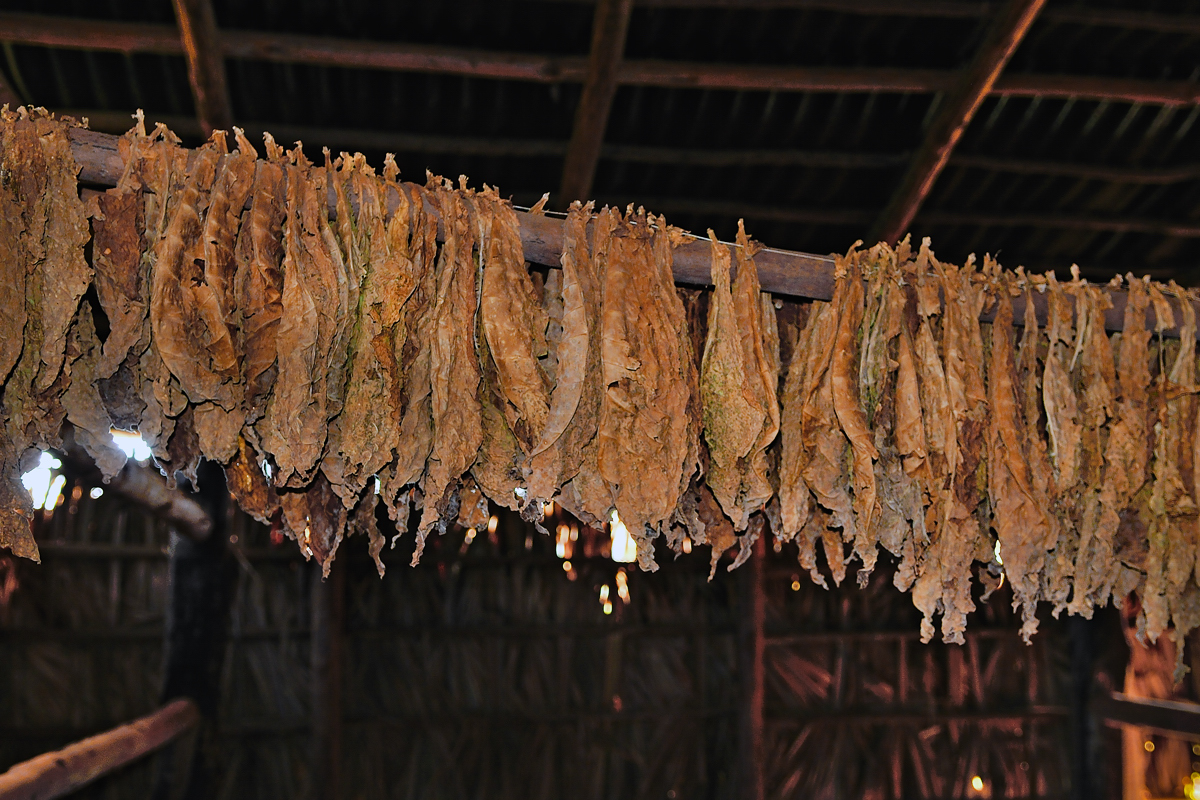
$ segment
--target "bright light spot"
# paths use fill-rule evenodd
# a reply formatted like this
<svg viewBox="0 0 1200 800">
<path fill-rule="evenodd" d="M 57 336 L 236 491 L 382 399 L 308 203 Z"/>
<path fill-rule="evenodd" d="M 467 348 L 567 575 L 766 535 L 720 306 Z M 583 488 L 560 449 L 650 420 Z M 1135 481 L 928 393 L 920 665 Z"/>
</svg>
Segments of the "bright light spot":
<svg viewBox="0 0 1200 800">
<path fill-rule="evenodd" d="M 123 451 L 127 457 L 136 461 L 148 461 L 152 455 L 150 448 L 138 434 L 124 431 L 112 430 L 112 436 L 117 447 Z"/>
<path fill-rule="evenodd" d="M 791 591 L 798 592 L 801 588 L 801 584 L 798 579 L 794 579 L 791 584 Z"/>
<path fill-rule="evenodd" d="M 498 517 L 494 516 L 490 516 L 487 525 L 487 529 L 489 534 L 493 534 L 496 532 L 498 525 Z"/>
<path fill-rule="evenodd" d="M 556 543 L 556 556 L 559 558 L 566 558 L 565 547 L 561 541 Z"/>
<path fill-rule="evenodd" d="M 1154 752 L 1155 746 L 1153 742 L 1148 740 L 1144 742 L 1144 748 L 1146 752 Z"/>
<path fill-rule="evenodd" d="M 381 492 L 381 482 L 379 478 L 375 476 L 374 481 L 374 494 L 378 496 Z"/>
<path fill-rule="evenodd" d="M 628 586 L 627 576 L 623 568 L 616 574 L 617 593 L 621 600 L 627 605 L 630 601 L 630 596 Z"/>
<path fill-rule="evenodd" d="M 477 534 L 477 530 L 473 527 L 467 529 L 465 539 L 466 543 L 471 543 Z"/>
<path fill-rule="evenodd" d="M 690 537 L 685 536 L 682 542 L 682 551 L 686 554 L 691 553 L 692 549 L 692 543 Z"/>
<path fill-rule="evenodd" d="M 53 476 L 53 470 L 61 466 L 61 462 L 48 453 L 42 452 L 36 467 L 22 476 L 22 483 L 30 494 L 35 509 L 53 509 L 58 501 L 65 479 L 62 475 Z"/>
<path fill-rule="evenodd" d="M 571 561 L 567 560 L 563 562 L 563 570 L 569 573 L 572 569 Z"/>
<path fill-rule="evenodd" d="M 569 531 L 569 538 L 572 543 L 578 540 L 579 531 L 577 526 L 571 524 Z"/>
<path fill-rule="evenodd" d="M 637 558 L 637 549 L 636 544 L 625 525 L 620 519 L 615 508 L 611 514 L 611 521 L 610 530 L 612 559 L 617 562 L 624 563 L 634 563 Z"/>
<path fill-rule="evenodd" d="M 522 500 L 526 499 L 527 491 L 524 487 L 518 487 L 514 489 L 514 493 L 516 497 Z"/>
<path fill-rule="evenodd" d="M 554 501 L 548 501 L 543 504 L 543 516 L 549 516 L 553 515 L 554 511 Z"/>
<path fill-rule="evenodd" d="M 610 595 L 610 589 L 609 585 L 605 584 L 600 587 L 599 593 L 599 598 L 602 603 L 608 602 Z"/>
<path fill-rule="evenodd" d="M 984 782 L 981 776 L 975 775 L 971 780 L 971 785 L 974 790 L 978 792 L 983 791 L 984 787 Z"/>
<path fill-rule="evenodd" d="M 1001 555 L 1001 544 L 999 540 L 997 540 L 994 551 L 996 563 L 999 565 L 1003 566 L 1003 561 Z"/>
<path fill-rule="evenodd" d="M 103 496 L 104 490 L 100 487 L 95 487 L 90 490 L 89 495 L 91 499 L 98 499 Z"/>
<path fill-rule="evenodd" d="M 572 554 L 573 548 L 571 545 L 571 532 L 570 527 L 565 524 L 560 524 L 556 530 L 556 539 L 555 548 L 557 557 L 562 558 L 569 558 Z"/>
<path fill-rule="evenodd" d="M 613 607 L 611 601 L 605 601 L 603 605 L 603 613 L 606 615 L 611 615 Z"/>
</svg>

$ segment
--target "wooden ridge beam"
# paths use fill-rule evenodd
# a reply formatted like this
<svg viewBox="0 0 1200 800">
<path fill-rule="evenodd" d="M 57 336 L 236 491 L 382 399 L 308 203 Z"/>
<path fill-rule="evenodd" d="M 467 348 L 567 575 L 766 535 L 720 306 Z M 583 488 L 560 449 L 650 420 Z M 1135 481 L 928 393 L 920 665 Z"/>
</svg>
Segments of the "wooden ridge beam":
<svg viewBox="0 0 1200 800">
<path fill-rule="evenodd" d="M 872 241 L 879 239 L 894 243 L 904 235 L 949 159 L 951 153 L 964 134 L 968 125 L 1044 6 L 1047 0 L 1009 0 L 989 26 L 982 44 L 957 81 L 955 88 L 944 97 L 905 175 L 873 227 L 868 239 Z"/>
<path fill-rule="evenodd" d="M 565 208 L 573 201 L 590 197 L 613 99 L 617 88 L 618 71 L 624 52 L 633 0 L 599 0 L 596 6 L 588 68 L 577 108 L 563 169 L 558 205 Z"/>
<path fill-rule="evenodd" d="M 228 92 L 224 58 L 211 0 L 172 0 L 175 12 L 197 116 L 206 136 L 216 129 L 229 129 L 233 123 L 232 109 Z"/>
<path fill-rule="evenodd" d="M 197 724 L 200 716 L 196 706 L 191 700 L 181 699 L 169 703 L 151 714 L 103 733 L 82 740 L 57 751 L 46 753 L 16 765 L 0 776 L 0 796 L 6 800 L 46 800 L 68 794 L 119 768 L 160 748 Z"/>
<path fill-rule="evenodd" d="M 224 57 L 351 68 L 418 72 L 545 83 L 584 82 L 588 68 L 587 58 L 489 51 L 431 45 L 365 41 L 253 31 L 223 30 L 220 37 Z M 799 67 L 699 63 L 656 60 L 626 60 L 618 68 L 618 84 L 675 88 L 699 88 L 747 91 L 930 93 L 946 91 L 954 86 L 956 72 L 918 69 Z M 25 45 L 131 53 L 184 54 L 178 32 L 171 26 L 4 12 L 0 14 L 0 40 Z M 1188 105 L 1200 102 L 1200 84 L 1182 80 L 1143 80 L 1080 75 L 1021 75 L 1002 76 L 992 88 L 992 94 L 1025 97 L 1077 98 L 1086 100 L 1165 105 Z"/>
<path fill-rule="evenodd" d="M 768 249 L 754 256 L 763 291 L 791 297 L 828 301 L 833 294 L 835 260 L 832 256 Z M 119 137 L 84 129 L 73 129 L 70 133 L 73 154 L 80 167 L 80 179 L 98 185 L 115 186 L 123 171 L 123 164 L 118 145 Z M 517 211 L 525 260 L 541 265 L 559 266 L 564 240 L 562 219 Z M 677 283 L 696 286 L 711 286 L 710 243 L 698 238 L 675 249 L 672 268 Z M 1113 307 L 1105 311 L 1106 330 L 1121 331 L 1127 298 L 1124 291 L 1111 291 Z M 1046 319 L 1046 297 L 1035 293 L 1034 301 L 1040 320 Z M 1025 301 L 1019 297 L 1013 300 L 1016 319 L 1021 319 Z M 989 322 L 995 309 L 984 312 L 982 319 Z M 1178 327 L 1166 330 L 1165 335 L 1178 336 Z M 1153 312 L 1149 311 L 1148 318 L 1153 323 Z M 651 208 L 656 208 L 652 202 L 646 201 Z"/>
</svg>

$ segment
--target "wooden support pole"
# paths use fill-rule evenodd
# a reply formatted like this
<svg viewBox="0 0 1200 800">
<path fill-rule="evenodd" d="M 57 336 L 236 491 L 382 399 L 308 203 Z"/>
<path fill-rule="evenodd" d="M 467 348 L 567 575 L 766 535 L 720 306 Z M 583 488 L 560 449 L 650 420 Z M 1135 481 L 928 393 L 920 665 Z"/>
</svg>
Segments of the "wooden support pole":
<svg viewBox="0 0 1200 800">
<path fill-rule="evenodd" d="M 894 243 L 904 235 L 980 105 L 992 90 L 1004 68 L 1045 4 L 1047 0 L 1009 0 L 990 25 L 980 48 L 958 79 L 954 88 L 946 95 L 906 173 L 875 225 L 869 241 L 882 240 Z"/>
<path fill-rule="evenodd" d="M 313 796 L 318 800 L 338 800 L 341 794 L 342 726 L 342 659 L 346 565 L 334 562 L 328 579 L 323 578 L 321 566 L 314 563 L 312 568 L 311 619 L 312 755 Z"/>
<path fill-rule="evenodd" d="M 203 721 L 199 741 L 192 739 L 189 747 L 172 746 L 169 759 L 161 761 L 152 796 L 153 800 L 197 800 L 215 795 L 218 768 L 210 741 L 215 734 L 221 691 L 220 677 L 224 659 L 232 585 L 232 559 L 227 557 L 226 539 L 230 497 L 220 464 L 204 460 L 197 470 L 197 497 L 214 523 L 211 537 L 200 542 L 172 534 L 169 561 L 168 601 L 164 634 L 163 701 L 186 697 L 195 702 Z"/>
<path fill-rule="evenodd" d="M 221 30 L 220 45 L 226 58 L 366 69 L 435 73 L 543 83 L 584 82 L 588 73 L 588 59 L 402 43 L 390 43 L 250 31 Z M 617 70 L 617 84 L 631 85 L 775 92 L 851 92 L 932 93 L 954 88 L 957 74 L 943 70 L 875 68 L 788 67 L 626 59 Z M 185 53 L 177 30 L 167 25 L 117 22 L 4 12 L 0 14 L 0 40 L 19 44 L 128 53 L 143 52 L 176 55 Z M 1200 101 L 1200 85 L 1187 80 L 1152 80 L 1066 75 L 1016 75 L 999 78 L 990 89 L 995 95 L 1034 96 L 1162 105 L 1190 105 Z"/>
<path fill-rule="evenodd" d="M 765 690 L 764 675 L 765 627 L 765 596 L 763 583 L 766 548 L 765 533 L 759 521 L 760 535 L 753 545 L 751 556 L 738 571 L 742 607 L 739 614 L 739 667 L 742 693 L 739 726 L 738 777 L 739 790 L 738 795 L 741 800 L 763 800 L 765 793 L 764 775 L 765 771 L 764 723 L 763 719 Z"/>
<path fill-rule="evenodd" d="M 835 281 L 834 274 L 835 260 L 832 256 L 766 249 L 754 256 L 763 290 L 780 295 L 826 301 L 831 300 Z M 119 137 L 82 129 L 74 129 L 70 132 L 73 154 L 80 167 L 80 179 L 90 183 L 113 186 L 122 174 L 123 164 L 118 147 Z M 559 266 L 563 245 L 563 221 L 554 217 L 517 212 L 525 259 L 533 263 L 551 266 Z M 672 270 L 677 283 L 696 286 L 711 286 L 711 248 L 707 239 L 697 239 L 674 249 Z M 1122 329 L 1127 298 L 1124 291 L 1110 291 L 1113 307 L 1105 311 L 1106 330 L 1117 331 Z M 1047 307 L 1046 295 L 1035 292 L 1034 301 L 1039 320 L 1045 322 Z M 1013 300 L 1015 319 L 1022 319 L 1025 298 L 1019 296 Z M 994 308 L 985 310 L 980 319 L 990 322 L 994 317 Z M 1164 330 L 1165 336 L 1178 336 L 1178 327 Z M 1155 318 L 1150 310 L 1147 318 L 1151 328 Z M 1200 302 L 1193 302 L 1200 310 Z"/>
<path fill-rule="evenodd" d="M 558 205 L 565 208 L 574 200 L 585 200 L 590 197 L 612 103 L 617 87 L 618 70 L 624 51 L 633 0 L 598 0 L 594 16 L 592 41 L 587 73 L 577 109 L 571 138 L 564 165 Z"/>
<path fill-rule="evenodd" d="M 197 724 L 201 717 L 194 702 L 186 699 L 179 699 L 142 718 L 52 752 L 44 754 L 16 765 L 0 776 L 0 800 L 47 800 L 71 793 L 101 777 L 160 748 Z"/>
<path fill-rule="evenodd" d="M 232 126 L 233 116 L 228 92 L 223 52 L 211 0 L 173 0 L 174 7 L 197 115 L 206 136 L 216 129 L 228 129 Z"/>
</svg>

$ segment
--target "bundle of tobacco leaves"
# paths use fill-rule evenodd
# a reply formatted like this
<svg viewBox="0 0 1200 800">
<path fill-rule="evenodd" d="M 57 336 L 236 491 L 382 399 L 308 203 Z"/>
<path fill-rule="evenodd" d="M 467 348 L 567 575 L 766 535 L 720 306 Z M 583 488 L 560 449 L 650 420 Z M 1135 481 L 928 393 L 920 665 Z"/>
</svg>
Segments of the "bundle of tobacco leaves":
<svg viewBox="0 0 1200 800">
<path fill-rule="evenodd" d="M 0 114 L 0 271 L 0 374 L 5 441 L 0 450 L 0 546 L 36 559 L 20 466 L 40 449 L 57 446 L 65 423 L 109 477 L 124 464 L 108 436 L 112 427 L 139 431 L 168 477 L 194 480 L 201 458 L 224 464 L 229 489 L 248 514 L 280 526 L 327 569 L 346 534 L 364 533 L 382 574 L 378 505 L 406 532 L 410 511 L 419 511 L 417 558 L 428 535 L 449 525 L 485 526 L 491 503 L 519 511 L 536 526 L 550 500 L 591 526 L 619 520 L 630 528 L 642 568 L 653 569 L 656 536 L 678 552 L 686 540 L 711 546 L 714 569 L 725 550 L 737 547 L 736 566 L 767 527 L 778 542 L 792 542 L 814 582 L 842 582 L 851 563 L 865 584 L 883 547 L 896 561 L 894 581 L 923 614 L 922 635 L 961 643 L 976 579 L 990 592 L 1007 580 L 1027 638 L 1036 630 L 1038 604 L 1078 614 L 1137 593 L 1140 631 L 1151 640 L 1200 627 L 1200 410 L 1193 292 L 1129 276 L 1104 286 L 1004 270 L 993 259 L 957 266 L 938 261 L 928 243 L 854 247 L 838 258 L 832 299 L 796 304 L 761 292 L 755 258 L 759 249 L 740 227 L 733 245 L 710 238 L 712 290 L 683 292 L 673 285 L 673 251 L 689 236 L 645 211 L 574 204 L 564 220 L 561 264 L 545 273 L 525 264 L 520 213 L 493 188 L 474 190 L 429 175 L 424 185 L 402 182 L 390 156 L 378 175 L 361 155 L 325 153 L 320 165 L 264 137 L 264 159 L 237 129 L 189 152 L 162 125 L 147 133 L 141 118 L 119 142 L 124 169 L 115 187 L 82 203 L 69 141 L 75 122 L 21 109 Z M 1123 331 L 1106 331 L 1106 312 L 1123 303 Z M 84 260 L 90 216 L 92 264 Z M 99 308 L 82 299 L 92 284 Z"/>
</svg>

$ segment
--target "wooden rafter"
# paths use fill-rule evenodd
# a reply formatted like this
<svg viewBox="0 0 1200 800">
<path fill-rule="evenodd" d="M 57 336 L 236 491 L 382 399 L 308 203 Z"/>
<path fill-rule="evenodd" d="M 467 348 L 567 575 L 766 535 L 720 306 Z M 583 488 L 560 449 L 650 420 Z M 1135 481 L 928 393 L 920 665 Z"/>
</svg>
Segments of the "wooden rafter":
<svg viewBox="0 0 1200 800">
<path fill-rule="evenodd" d="M 587 58 L 549 56 L 401 43 L 388 43 L 249 31 L 221 30 L 221 48 L 226 58 L 396 71 L 421 72 L 548 83 L 584 82 L 588 70 Z M 869 68 L 779 67 L 649 60 L 625 60 L 618 69 L 618 84 L 627 85 L 761 91 L 935 93 L 954 87 L 956 72 L 937 70 Z M 174 55 L 184 54 L 178 33 L 172 26 L 88 20 L 28 14 L 0 13 L 0 40 L 29 45 L 129 53 L 144 52 Z M 993 94 L 1005 96 L 1067 98 L 1158 105 L 1189 105 L 1200 102 L 1200 85 L 1190 81 L 1125 79 L 1092 76 L 1023 74 L 1002 77 L 990 88 Z"/>
<path fill-rule="evenodd" d="M 203 130 L 208 134 L 217 129 L 229 129 L 234 121 L 228 92 L 223 52 L 211 0 L 173 0 L 183 52 L 188 66 L 188 73 L 197 115 Z"/>
<path fill-rule="evenodd" d="M 596 6 L 587 75 L 584 82 L 563 169 L 559 200 L 564 207 L 573 201 L 586 199 L 590 196 L 596 169 L 601 155 L 603 140 L 612 103 L 617 87 L 618 70 L 624 50 L 633 0 L 599 0 Z"/>
<path fill-rule="evenodd" d="M 977 110 L 992 89 L 1004 68 L 1044 6 L 1047 0 L 1010 0 L 1000 11 L 987 30 L 982 44 L 949 93 L 945 97 L 907 171 L 873 228 L 870 240 L 897 241 L 909 227 Z"/>
</svg>

